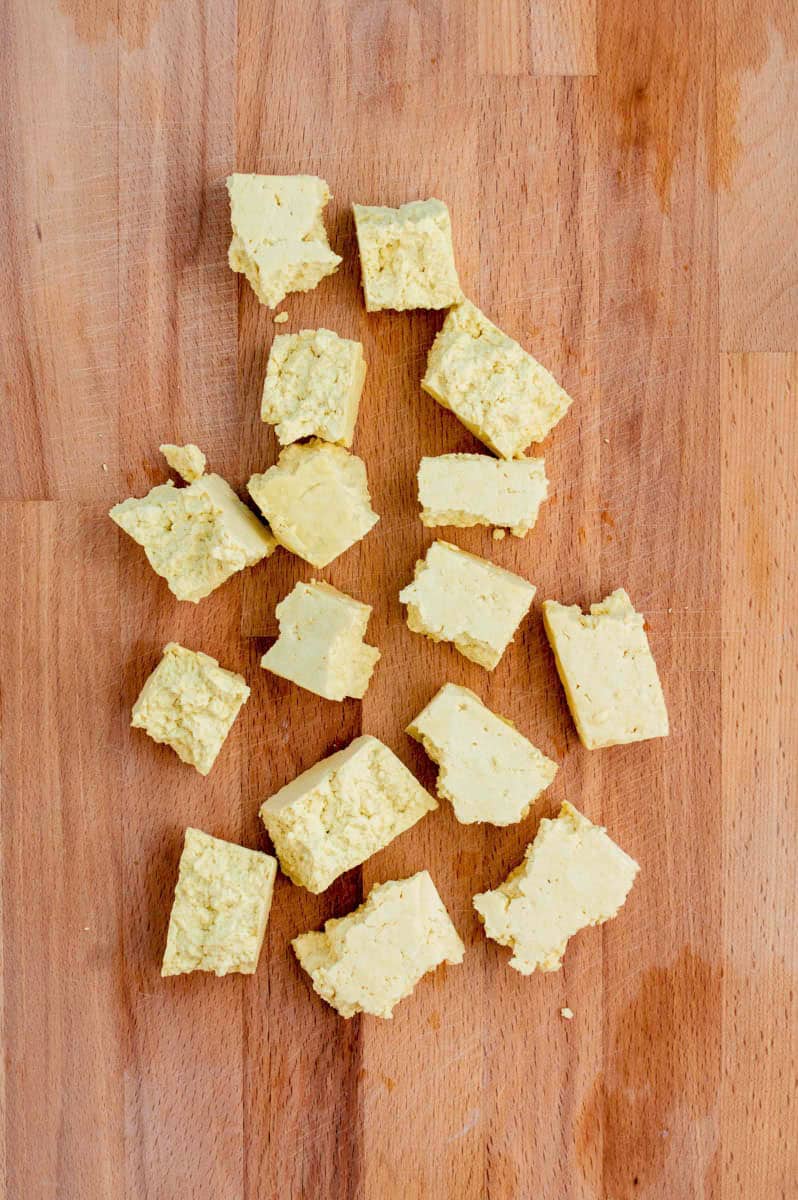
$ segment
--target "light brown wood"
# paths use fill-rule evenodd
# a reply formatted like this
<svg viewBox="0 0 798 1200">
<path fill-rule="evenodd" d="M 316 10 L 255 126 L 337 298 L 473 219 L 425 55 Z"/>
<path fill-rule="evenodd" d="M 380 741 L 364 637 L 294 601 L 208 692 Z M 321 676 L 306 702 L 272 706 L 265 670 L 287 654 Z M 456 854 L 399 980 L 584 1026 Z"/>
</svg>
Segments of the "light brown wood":
<svg viewBox="0 0 798 1200">
<path fill-rule="evenodd" d="M 787 1200 L 796 1180 L 795 702 L 795 355 L 722 354 L 722 348 L 795 350 L 795 260 L 789 237 L 784 82 L 791 77 L 788 5 L 762 11 L 711 0 L 552 0 L 536 5 L 390 0 L 193 0 L 189 4 L 13 0 L 0 11 L 2 227 L 0 380 L 7 419 L 0 455 L 2 726 L 0 730 L 0 1009 L 6 1050 L 0 1075 L 0 1191 L 11 1200 L 272 1200 L 650 1200 Z M 274 318 L 225 264 L 229 225 L 224 179 L 230 169 L 321 173 L 335 192 L 327 223 L 343 266 L 310 295 L 287 297 L 288 331 L 321 324 L 363 341 L 369 368 L 354 449 L 366 460 L 379 526 L 323 573 L 281 552 L 194 607 L 178 603 L 104 514 L 111 502 L 166 478 L 157 443 L 193 439 L 242 494 L 249 474 L 274 462 L 278 447 L 258 408 Z M 460 278 L 468 295 L 551 368 L 576 399 L 570 414 L 542 447 L 553 493 L 528 539 L 496 542 L 484 528 L 444 534 L 533 580 L 539 595 L 516 641 L 493 674 L 408 632 L 396 594 L 435 535 L 418 521 L 414 475 L 420 455 L 480 446 L 417 386 L 442 313 L 364 313 L 350 201 L 395 203 L 432 194 L 450 203 Z M 448 805 L 317 898 L 280 878 L 257 976 L 160 980 L 159 967 L 184 825 L 266 849 L 256 810 L 263 797 L 363 730 L 381 736 L 430 788 L 435 769 L 402 729 L 445 679 L 470 685 L 563 765 L 555 784 L 523 824 L 503 831 L 458 825 Z M 619 919 L 573 940 L 560 973 L 524 979 L 507 967 L 507 952 L 483 938 L 470 896 L 502 879 L 546 816 L 566 797 L 608 828 L 644 869 Z M 288 947 L 291 937 L 357 905 L 373 882 L 429 868 L 468 947 L 464 963 L 426 978 L 390 1021 L 341 1018 L 315 996 Z M 587 604 L 622 585 L 646 615 L 674 727 L 669 740 L 590 753 L 579 746 L 542 631 L 539 602 L 548 596 Z M 384 653 L 364 702 L 326 703 L 259 669 L 259 657 L 276 633 L 274 607 L 298 579 L 319 575 L 375 606 L 368 636 Z M 169 638 L 209 652 L 247 676 L 253 693 L 206 780 L 128 725 L 131 703 Z"/>
</svg>

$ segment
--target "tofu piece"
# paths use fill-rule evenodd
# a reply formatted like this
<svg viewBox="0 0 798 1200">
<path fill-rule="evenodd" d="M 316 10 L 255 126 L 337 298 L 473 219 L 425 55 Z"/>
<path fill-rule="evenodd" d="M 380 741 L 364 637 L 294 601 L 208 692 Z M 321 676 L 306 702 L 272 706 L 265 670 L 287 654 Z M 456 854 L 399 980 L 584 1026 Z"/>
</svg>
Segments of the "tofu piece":
<svg viewBox="0 0 798 1200">
<path fill-rule="evenodd" d="M 583 614 L 578 605 L 564 606 L 554 601 L 543 603 L 544 626 L 555 656 L 557 668 L 580 739 L 586 748 L 594 749 L 666 736 L 669 732 L 669 722 L 663 693 L 644 627 L 643 615 L 635 611 L 626 592 L 620 588 L 599 603 L 591 605 L 589 615 Z"/>
<path fill-rule="evenodd" d="M 450 801 L 458 820 L 465 824 L 484 822 L 499 826 L 514 824 L 526 817 L 532 804 L 553 781 L 559 767 L 519 733 L 510 721 L 493 713 L 473 691 L 447 682 L 407 728 L 406 732 L 423 745 L 428 755 L 440 768 L 437 783 L 437 795 Z"/>
<path fill-rule="evenodd" d="M 222 976 L 232 972 L 251 974 L 256 970 L 271 906 L 277 863 L 272 856 L 215 838 L 190 826 L 186 831 L 161 972 L 162 976 L 173 976 L 200 970 Z"/>
<path fill-rule="evenodd" d="M 174 444 L 161 444 L 159 449 L 170 467 L 188 483 L 192 483 L 204 474 L 207 461 L 206 457 L 197 445 L 190 443 L 182 446 Z"/>
<path fill-rule="evenodd" d="M 320 761 L 266 801 L 260 809 L 261 818 L 272 840 L 283 871 L 294 883 L 320 894 L 343 873 L 359 865 L 439 806 L 392 751 L 377 739 L 366 734 L 352 741 L 348 747 Z"/>
<path fill-rule="evenodd" d="M 348 697 L 360 699 L 364 696 L 381 651 L 363 643 L 372 608 L 322 582 L 298 583 L 275 609 L 281 627 L 279 638 L 261 659 L 261 666 L 326 699 L 341 701 Z"/>
<path fill-rule="evenodd" d="M 268 361 L 262 400 L 261 416 L 263 421 L 274 425 L 279 442 L 285 445 L 313 435 L 330 443 L 351 447 L 366 370 L 362 345 L 358 342 L 340 337 L 332 331 L 323 329 L 303 330 L 296 334 L 279 335 L 274 338 Z"/>
<path fill-rule="evenodd" d="M 486 936 L 513 950 L 509 965 L 524 975 L 559 970 L 569 938 L 587 926 L 600 925 L 614 917 L 625 902 L 640 866 L 608 837 L 604 828 L 594 825 L 565 801 L 556 819 L 542 819 L 535 841 L 527 847 L 523 861 L 497 889 L 474 895 L 473 904 L 484 925 Z"/>
<path fill-rule="evenodd" d="M 405 203 L 397 209 L 380 206 L 353 205 L 366 309 L 371 312 L 386 309 L 403 310 L 419 308 L 441 309 L 459 301 L 462 295 L 454 260 L 450 215 L 447 206 L 435 198 Z"/>
<path fill-rule="evenodd" d="M 324 277 L 336 272 L 342 258 L 331 250 L 323 220 L 323 211 L 332 196 L 324 179 L 308 175 L 280 176 L 234 173 L 227 180 L 231 211 L 232 238 L 228 254 L 230 269 L 244 274 L 261 302 L 271 308 L 276 307 L 288 293 L 313 290 Z"/>
<path fill-rule="evenodd" d="M 495 668 L 531 605 L 536 589 L 526 580 L 443 540 L 437 540 L 430 546 L 425 559 L 416 562 L 414 581 L 400 592 L 399 600 L 407 606 L 407 623 L 411 631 L 420 633 L 435 641 L 451 641 L 464 657 L 490 670 Z"/>
<path fill-rule="evenodd" d="M 197 603 L 237 572 L 266 558 L 276 549 L 277 543 L 269 531 L 242 502 L 220 476 L 209 473 L 183 488 L 176 488 L 171 481 L 153 488 L 145 497 L 128 499 L 110 510 L 109 516 L 143 548 L 150 564 L 157 574 L 165 579 L 171 591 L 178 599 Z"/>
<path fill-rule="evenodd" d="M 307 443 L 292 444 L 281 452 L 277 463 L 262 474 L 253 475 L 248 484 L 250 494 L 270 524 L 276 541 L 318 569 L 323 568 L 365 536 L 380 518 L 372 509 L 365 466 L 362 460 L 340 447 L 315 439 Z"/>
<path fill-rule="evenodd" d="M 526 458 L 503 461 L 481 454 L 453 454 L 421 458 L 418 474 L 418 498 L 422 508 L 421 521 L 427 527 L 445 526 L 468 527 L 479 525 L 503 527 L 498 533 L 505 528 L 517 537 L 523 537 L 535 525 L 541 503 L 548 497 L 548 482 L 543 458 Z"/>
<path fill-rule="evenodd" d="M 300 964 L 311 977 L 314 990 L 346 1019 L 362 1012 L 390 1019 L 396 1004 L 410 995 L 421 978 L 443 963 L 458 964 L 464 959 L 464 946 L 428 872 L 422 871 L 406 879 L 375 885 L 364 903 L 345 917 L 327 920 L 323 932 L 310 932 L 296 937 L 292 944 Z"/>
<path fill-rule="evenodd" d="M 450 310 L 430 350 L 422 388 L 445 408 L 450 410 L 474 435 L 500 457 L 507 459 L 520 458 L 531 442 L 540 443 L 562 418 L 572 402 L 550 373 L 516 342 L 488 320 L 471 302 L 465 300 Z"/>
</svg>

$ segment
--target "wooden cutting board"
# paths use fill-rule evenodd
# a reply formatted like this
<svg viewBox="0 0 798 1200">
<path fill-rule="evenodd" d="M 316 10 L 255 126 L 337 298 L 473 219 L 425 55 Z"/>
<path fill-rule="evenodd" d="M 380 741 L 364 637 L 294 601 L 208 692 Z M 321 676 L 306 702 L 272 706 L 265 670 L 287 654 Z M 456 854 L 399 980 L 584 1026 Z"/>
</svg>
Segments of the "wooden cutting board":
<svg viewBox="0 0 798 1200">
<path fill-rule="evenodd" d="M 7 0 L 0 11 L 2 288 L 2 711 L 3 1159 L 8 1200 L 442 1200 L 678 1200 L 794 1197 L 796 1161 L 795 611 L 798 220 L 795 201 L 796 15 L 785 0 L 535 0 L 36 0 Z M 673 722 L 669 740 L 590 753 L 578 745 L 542 631 L 539 603 L 492 675 L 408 632 L 396 595 L 434 535 L 418 521 L 414 477 L 420 455 L 479 448 L 418 386 L 441 314 L 365 314 L 349 202 L 392 204 L 434 194 L 449 202 L 465 292 L 550 367 L 576 401 L 543 449 L 553 494 L 529 538 L 494 542 L 488 530 L 447 531 L 457 543 L 530 578 L 544 597 L 586 604 L 623 585 L 646 615 Z M 177 602 L 105 515 L 110 504 L 165 479 L 158 442 L 194 440 L 238 490 L 276 458 L 273 432 L 259 421 L 259 397 L 274 321 L 225 263 L 229 230 L 224 178 L 231 169 L 323 175 L 336 195 L 327 222 L 343 267 L 312 294 L 287 298 L 288 331 L 322 324 L 364 343 L 369 370 L 354 450 L 366 460 L 380 526 L 321 575 L 375 606 L 369 635 L 384 654 L 364 703 L 327 704 L 259 670 L 279 599 L 311 570 L 283 551 L 195 607 Z M 562 764 L 556 783 L 525 822 L 506 831 L 459 826 L 447 805 L 318 898 L 280 879 L 257 977 L 159 979 L 159 965 L 185 825 L 265 848 L 257 804 L 301 770 L 364 730 L 383 738 L 430 788 L 435 772 L 402 728 L 446 679 L 471 686 Z M 574 939 L 560 973 L 523 979 L 479 930 L 470 896 L 502 879 L 546 816 L 568 797 L 642 863 L 642 874 L 618 920 Z M 315 997 L 289 950 L 289 938 L 355 906 L 373 883 L 428 867 L 468 947 L 464 964 L 429 976 L 391 1020 L 342 1019 Z M 254 692 L 207 781 L 128 726 L 131 705 L 168 639 L 207 651 L 246 675 Z"/>
</svg>

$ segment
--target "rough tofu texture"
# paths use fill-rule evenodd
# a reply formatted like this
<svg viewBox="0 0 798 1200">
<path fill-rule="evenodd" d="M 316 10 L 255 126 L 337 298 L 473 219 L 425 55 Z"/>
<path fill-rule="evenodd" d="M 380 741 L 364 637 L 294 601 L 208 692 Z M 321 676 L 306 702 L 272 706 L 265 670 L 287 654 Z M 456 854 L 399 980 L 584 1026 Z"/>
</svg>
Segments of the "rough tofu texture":
<svg viewBox="0 0 798 1200">
<path fill-rule="evenodd" d="M 541 442 L 566 413 L 572 400 L 556 382 L 551 374 L 515 341 L 503 332 L 469 301 L 464 301 L 450 310 L 430 350 L 422 388 L 443 406 L 448 409 L 481 441 L 495 453 L 505 459 L 520 458 L 531 442 Z"/>
<path fill-rule="evenodd" d="M 345 1018 L 363 1012 L 390 1019 L 396 1004 L 410 995 L 421 978 L 443 963 L 459 964 L 463 961 L 464 947 L 428 872 L 422 871 L 407 879 L 375 885 L 364 903 L 345 917 L 326 921 L 324 932 L 309 932 L 294 939 L 292 944 L 300 964 L 311 977 L 315 991 Z"/>
<path fill-rule="evenodd" d="M 594 825 L 565 801 L 557 819 L 543 819 L 534 842 L 526 848 L 524 860 L 497 889 L 474 896 L 473 902 L 488 937 L 513 950 L 510 966 L 526 976 L 537 970 L 545 972 L 559 970 L 569 938 L 587 926 L 599 925 L 614 917 L 625 901 L 640 866 L 608 837 L 604 829 Z"/>
<path fill-rule="evenodd" d="M 273 842 L 283 871 L 296 883 L 315 893 L 321 893 L 344 872 L 359 865 L 439 805 L 389 749 L 376 738 L 366 735 L 355 739 L 348 747 L 323 760 L 291 782 L 263 804 L 259 813 Z"/>
<path fill-rule="evenodd" d="M 635 611 L 626 592 L 620 588 L 599 603 L 591 605 L 589 616 L 577 606 L 565 606 L 553 601 L 543 602 L 544 627 L 555 655 L 557 668 L 580 739 L 589 750 L 665 736 L 669 733 L 668 717 L 663 693 L 644 627 L 643 615 Z"/>
<path fill-rule="evenodd" d="M 351 446 L 366 372 L 366 366 L 361 343 L 340 337 L 326 328 L 276 336 L 270 352 L 263 392 L 261 414 L 263 421 L 274 425 L 279 442 L 284 445 L 312 436 L 340 445 Z"/>
<path fill-rule="evenodd" d="M 430 199 L 403 204 L 397 209 L 378 206 L 353 205 L 366 307 L 369 312 L 387 309 L 404 310 L 418 308 L 441 309 L 459 301 L 462 296 L 454 260 L 450 215 L 447 207 L 441 200 Z"/>
<path fill-rule="evenodd" d="M 261 666 L 326 699 L 341 701 L 348 697 L 363 698 L 381 652 L 363 642 L 372 608 L 322 582 L 298 583 L 276 608 L 280 629 L 280 637 L 261 659 Z"/>
<path fill-rule="evenodd" d="M 161 444 L 159 448 L 170 467 L 188 483 L 192 483 L 204 474 L 207 461 L 206 457 L 197 445 L 191 443 L 182 446 L 174 444 Z"/>
<path fill-rule="evenodd" d="M 554 780 L 558 767 L 516 730 L 512 723 L 489 710 L 475 693 L 462 686 L 446 683 L 407 728 L 407 733 L 422 744 L 430 757 L 440 768 L 437 783 L 437 795 L 450 801 L 458 820 L 466 824 L 483 821 L 500 827 L 516 823 L 526 816 L 535 800 Z"/>
<path fill-rule="evenodd" d="M 202 970 L 221 976 L 233 972 L 252 974 L 256 969 L 270 910 L 278 862 L 272 857 L 213 837 L 197 829 L 187 828 L 185 837 L 161 974 L 171 976 Z"/>
<path fill-rule="evenodd" d="M 132 711 L 131 726 L 144 730 L 154 741 L 170 745 L 181 760 L 195 767 L 201 775 L 208 774 L 250 690 L 242 676 L 220 667 L 216 659 L 203 653 L 190 650 L 176 643 L 168 643 L 164 649 L 162 659 L 145 683 Z"/>
<path fill-rule="evenodd" d="M 262 474 L 253 475 L 248 484 L 249 492 L 270 524 L 273 534 L 279 543 L 317 568 L 323 568 L 365 536 L 380 518 L 372 509 L 364 462 L 344 449 L 315 439 L 307 443 L 290 445 L 281 452 L 277 464 Z"/>
<path fill-rule="evenodd" d="M 409 628 L 436 641 L 451 641 L 462 655 L 489 670 L 495 668 L 531 605 L 536 588 L 527 581 L 475 555 L 468 553 L 445 541 L 437 540 L 430 547 L 424 560 L 417 561 L 414 581 L 402 590 L 399 598 L 407 607 L 407 623 Z"/>
<path fill-rule="evenodd" d="M 231 211 L 232 236 L 228 256 L 229 265 L 235 271 L 244 274 L 261 302 L 274 309 L 288 293 L 313 290 L 322 279 L 335 272 L 342 259 L 330 249 L 322 212 L 332 196 L 324 179 L 312 176 L 272 176 L 252 174 L 233 174 L 227 180 Z"/>
<path fill-rule="evenodd" d="M 444 526 L 470 527 L 477 525 L 495 526 L 509 529 L 514 536 L 523 537 L 536 523 L 540 506 L 549 493 L 543 458 L 528 458 L 501 461 L 484 454 L 454 454 L 422 458 L 418 473 L 418 498 L 422 508 L 421 521 L 427 527 Z"/>
<path fill-rule="evenodd" d="M 220 475 L 204 475 L 186 487 L 176 488 L 171 481 L 153 488 L 145 497 L 128 499 L 110 510 L 110 517 L 143 548 L 152 568 L 166 580 L 171 591 L 178 599 L 197 603 L 238 571 L 257 563 L 275 551 L 277 543 L 269 531 L 240 500 Z"/>
</svg>

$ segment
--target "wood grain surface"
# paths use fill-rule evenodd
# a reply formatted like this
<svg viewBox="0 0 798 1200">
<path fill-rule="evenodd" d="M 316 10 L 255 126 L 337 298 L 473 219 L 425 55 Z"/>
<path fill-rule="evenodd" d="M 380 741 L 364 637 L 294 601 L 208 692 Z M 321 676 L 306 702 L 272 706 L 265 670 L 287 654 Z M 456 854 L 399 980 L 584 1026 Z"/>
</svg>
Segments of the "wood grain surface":
<svg viewBox="0 0 798 1200">
<path fill-rule="evenodd" d="M 0 370 L 4 418 L 0 476 L 2 729 L 0 735 L 0 1009 L 5 1051 L 0 1069 L 0 1194 L 15 1200 L 788 1200 L 798 1181 L 798 941 L 796 937 L 796 626 L 798 302 L 795 112 L 798 30 L 789 0 L 115 0 L 7 0 L 0 8 Z M 384 654 L 363 703 L 327 704 L 258 668 L 275 631 L 274 606 L 298 579 L 318 574 L 283 551 L 195 606 L 178 603 L 106 515 L 109 504 L 166 478 L 158 442 L 194 440 L 238 490 L 277 455 L 258 403 L 274 319 L 226 264 L 229 221 L 224 176 L 232 170 L 322 174 L 334 192 L 327 225 L 343 266 L 313 293 L 287 298 L 288 331 L 321 324 L 363 341 L 369 368 L 354 449 L 366 460 L 379 526 L 322 576 L 375 606 L 368 636 Z M 488 529 L 448 531 L 458 543 L 532 579 L 539 595 L 514 644 L 493 674 L 408 632 L 396 594 L 435 535 L 418 521 L 414 476 L 420 455 L 480 448 L 418 385 L 441 313 L 364 313 L 350 201 L 393 204 L 433 194 L 450 204 L 458 265 L 465 292 L 554 371 L 576 403 L 543 448 L 553 493 L 528 539 L 494 542 Z M 185 825 L 265 849 L 258 802 L 316 760 L 365 730 L 384 739 L 430 788 L 435 769 L 402 729 L 446 679 L 471 686 L 563 765 L 554 785 L 523 824 L 503 830 L 458 825 L 448 805 L 317 898 L 280 877 L 257 976 L 159 978 L 159 966 Z M 574 938 L 560 973 L 526 979 L 507 968 L 507 952 L 483 938 L 470 896 L 502 880 L 538 827 L 566 796 L 640 861 L 643 872 L 618 920 Z M 288 945 L 291 937 L 355 906 L 375 882 L 428 867 L 468 948 L 464 963 L 426 978 L 390 1021 L 340 1017 L 313 994 Z M 668 740 L 590 753 L 579 746 L 541 629 L 539 600 L 590 603 L 622 585 L 646 615 L 672 718 Z M 207 651 L 246 675 L 253 693 L 207 780 L 129 727 L 129 709 L 167 639 Z"/>
</svg>

